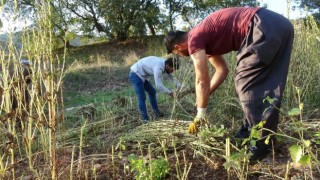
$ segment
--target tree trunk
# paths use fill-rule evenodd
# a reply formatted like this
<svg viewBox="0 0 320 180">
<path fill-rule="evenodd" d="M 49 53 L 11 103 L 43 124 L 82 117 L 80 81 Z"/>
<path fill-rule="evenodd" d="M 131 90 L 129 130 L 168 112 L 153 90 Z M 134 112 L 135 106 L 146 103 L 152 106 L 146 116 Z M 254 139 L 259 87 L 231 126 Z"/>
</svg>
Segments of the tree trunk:
<svg viewBox="0 0 320 180">
<path fill-rule="evenodd" d="M 154 35 L 155 37 L 156 33 L 155 30 L 152 24 L 153 23 L 148 23 L 148 27 L 153 37 Z"/>
</svg>

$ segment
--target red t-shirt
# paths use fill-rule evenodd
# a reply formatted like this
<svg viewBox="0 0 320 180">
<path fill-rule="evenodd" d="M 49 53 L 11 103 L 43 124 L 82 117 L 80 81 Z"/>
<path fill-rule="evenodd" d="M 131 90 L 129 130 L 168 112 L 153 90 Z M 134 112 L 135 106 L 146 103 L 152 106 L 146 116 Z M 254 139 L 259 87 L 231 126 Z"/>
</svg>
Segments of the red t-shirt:
<svg viewBox="0 0 320 180">
<path fill-rule="evenodd" d="M 201 49 L 205 49 L 207 55 L 221 55 L 233 51 L 239 50 L 242 42 L 246 36 L 248 29 L 249 24 L 254 14 L 261 8 L 257 7 L 236 7 L 234 8 L 227 8 L 214 12 L 208 16 L 204 19 L 189 32 L 188 37 L 188 46 L 189 54 L 192 54 L 196 52 Z"/>
</svg>

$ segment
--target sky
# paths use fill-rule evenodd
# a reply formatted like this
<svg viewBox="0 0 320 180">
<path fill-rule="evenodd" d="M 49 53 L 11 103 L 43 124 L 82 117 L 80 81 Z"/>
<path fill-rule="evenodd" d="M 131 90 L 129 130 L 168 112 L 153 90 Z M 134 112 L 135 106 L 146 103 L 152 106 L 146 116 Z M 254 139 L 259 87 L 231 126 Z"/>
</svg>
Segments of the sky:
<svg viewBox="0 0 320 180">
<path fill-rule="evenodd" d="M 21 29 L 21 28 L 30 24 L 30 22 L 24 21 L 20 21 L 13 23 L 11 22 L 14 22 L 14 18 L 13 16 L 1 14 L 0 17 L 2 22 L 3 22 L 3 26 L 4 27 L 0 28 L 0 34 L 3 34 L 7 32 L 12 32 L 14 28 L 17 28 L 17 30 Z M 283 15 L 284 16 L 288 18 L 287 7 L 287 0 L 258 0 L 262 3 L 260 4 L 267 4 L 268 9 L 269 9 Z M 290 8 L 289 19 L 295 19 L 300 17 L 304 17 L 304 14 L 306 13 L 302 13 L 298 10 L 293 11 L 292 8 Z M 293 0 L 291 0 L 291 6 L 293 6 L 296 4 L 293 4 Z M 1 9 L 0 12 L 1 13 Z"/>
<path fill-rule="evenodd" d="M 283 15 L 284 16 L 288 18 L 287 7 L 287 0 L 259 0 L 261 4 L 265 4 L 269 5 L 267 7 L 268 9 L 276 12 Z M 295 11 L 293 11 L 292 6 L 298 6 L 292 1 L 294 0 L 291 0 L 290 6 L 291 6 L 289 13 L 289 19 L 294 19 L 302 17 L 306 16 L 305 15 L 305 13 L 298 10 L 298 8 L 297 7 Z"/>
</svg>

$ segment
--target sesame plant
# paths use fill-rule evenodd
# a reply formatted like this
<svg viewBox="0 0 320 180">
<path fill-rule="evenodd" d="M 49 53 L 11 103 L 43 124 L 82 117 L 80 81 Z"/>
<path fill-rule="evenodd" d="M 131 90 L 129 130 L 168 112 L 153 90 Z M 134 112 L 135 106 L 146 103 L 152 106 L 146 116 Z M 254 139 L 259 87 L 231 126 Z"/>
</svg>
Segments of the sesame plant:
<svg viewBox="0 0 320 180">
<path fill-rule="evenodd" d="M 24 31 L 20 37 L 22 44 L 22 49 L 17 49 L 13 42 L 13 33 L 6 46 L 8 48 L 0 50 L 1 70 L 1 80 L 0 84 L 1 90 L 1 104 L 0 108 L 1 120 L 1 133 L 8 136 L 1 138 L 2 149 L 0 163 L 1 171 L 0 175 L 2 179 L 13 179 L 18 178 L 16 174 L 24 176 L 34 177 L 40 179 L 44 175 L 50 174 L 49 178 L 58 179 L 57 162 L 57 155 L 58 143 L 56 139 L 56 135 L 58 128 L 58 123 L 63 119 L 60 90 L 63 76 L 64 65 L 62 60 L 57 58 L 53 53 L 54 44 L 52 40 L 53 35 L 51 30 L 50 9 L 48 12 L 49 3 L 43 0 L 43 6 L 37 7 L 36 15 L 39 17 L 36 28 Z M 28 75 L 23 75 L 23 68 L 19 60 L 24 58 L 29 59 L 31 64 L 27 69 Z M 22 162 L 26 162 L 28 166 L 24 168 L 17 168 Z M 27 78 L 31 80 L 31 84 L 26 83 Z M 39 162 L 43 166 L 36 166 Z"/>
</svg>

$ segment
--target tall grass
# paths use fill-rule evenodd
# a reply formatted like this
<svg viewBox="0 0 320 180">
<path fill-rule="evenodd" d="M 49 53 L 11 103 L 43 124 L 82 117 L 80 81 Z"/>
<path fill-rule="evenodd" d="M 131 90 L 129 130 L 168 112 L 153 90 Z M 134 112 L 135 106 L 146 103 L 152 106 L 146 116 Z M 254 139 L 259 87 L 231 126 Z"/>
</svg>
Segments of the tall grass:
<svg viewBox="0 0 320 180">
<path fill-rule="evenodd" d="M 320 64 L 320 50 L 320 39 L 319 41 L 320 34 L 320 30 L 317 25 L 313 17 L 311 16 L 306 19 L 306 21 L 298 21 L 294 22 L 295 34 L 294 44 L 292 52 L 291 61 L 285 94 L 284 95 L 284 103 L 288 106 L 292 106 L 297 103 L 298 99 L 295 92 L 295 87 L 300 87 L 303 93 L 301 98 L 303 102 L 307 102 L 308 106 L 319 107 L 320 105 L 320 75 L 320 70 L 319 72 Z"/>
<path fill-rule="evenodd" d="M 58 159 L 57 155 L 58 143 L 56 139 L 56 134 L 59 127 L 58 125 L 63 118 L 61 110 L 62 109 L 60 89 L 62 81 L 64 66 L 62 61 L 53 54 L 54 47 L 52 30 L 50 4 L 46 1 L 42 1 L 40 6 L 36 6 L 37 23 L 37 27 L 33 29 L 24 31 L 21 37 L 22 49 L 16 49 L 13 44 L 13 38 L 7 43 L 8 51 L 1 51 L 1 60 L 2 68 L 1 73 L 2 77 L 1 82 L 1 89 L 3 89 L 3 94 L 1 94 L 1 115 L 3 119 L 1 123 L 1 133 L 10 135 L 1 139 L 2 147 L 7 150 L 0 152 L 1 160 L 1 178 L 15 179 L 17 174 L 23 176 L 33 174 L 30 176 L 40 179 L 48 174 L 53 179 L 57 179 L 57 165 Z M 32 82 L 30 86 L 26 84 L 22 74 L 20 60 L 22 56 L 27 58 L 31 61 L 30 74 Z M 12 110 L 13 100 L 14 96 L 17 100 L 17 108 Z M 26 93 L 30 95 L 30 103 L 26 102 L 25 97 Z M 23 161 L 27 161 L 28 167 L 23 167 Z M 8 139 L 10 142 L 10 146 L 5 146 Z M 16 170 L 21 164 L 23 168 Z M 10 71 L 14 72 L 10 76 Z M 38 167 L 36 164 L 42 164 Z M 13 140 L 9 139 L 13 136 Z"/>
<path fill-rule="evenodd" d="M 130 66 L 132 65 L 140 59 L 135 52 L 130 52 L 130 53 L 126 55 L 123 57 L 125 66 L 131 67 Z"/>
</svg>

